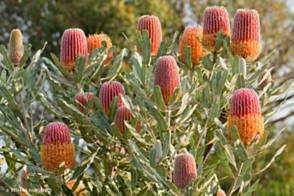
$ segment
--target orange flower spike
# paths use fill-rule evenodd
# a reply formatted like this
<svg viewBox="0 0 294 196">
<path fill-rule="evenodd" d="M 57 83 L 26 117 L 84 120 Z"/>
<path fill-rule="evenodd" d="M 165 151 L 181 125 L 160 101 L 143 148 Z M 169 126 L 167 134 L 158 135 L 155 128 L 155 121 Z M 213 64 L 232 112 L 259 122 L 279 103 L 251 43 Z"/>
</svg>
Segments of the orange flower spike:
<svg viewBox="0 0 294 196">
<path fill-rule="evenodd" d="M 261 110 L 259 101 L 257 95 L 255 91 L 251 89 L 247 89 L 243 88 L 244 89 L 238 89 L 233 95 L 232 100 L 230 106 L 230 113 L 227 120 L 228 122 L 227 126 L 229 137 L 233 140 L 232 134 L 230 130 L 231 126 L 235 125 L 237 128 L 242 142 L 246 147 L 250 143 L 257 132 L 260 132 L 259 137 L 257 143 L 262 139 L 264 131 L 264 120 L 261 114 Z"/>
<path fill-rule="evenodd" d="M 197 177 L 196 165 L 194 157 L 190 154 L 178 154 L 175 160 L 174 169 L 174 182 L 177 187 L 181 189 L 183 189 L 187 186 L 188 186 L 190 182 L 192 179 L 196 179 Z"/>
<path fill-rule="evenodd" d="M 116 126 L 117 124 L 118 129 L 123 136 L 125 131 L 126 125 L 124 123 L 124 121 L 130 121 L 132 117 L 133 117 L 131 112 L 126 108 L 127 107 L 123 105 L 118 108 L 118 109 L 115 116 L 115 121 L 114 119 Z M 140 126 L 140 122 L 138 121 L 135 128 L 138 133 L 140 133 L 141 128 Z M 135 111 L 138 112 L 138 111 L 137 107 L 134 107 Z"/>
<path fill-rule="evenodd" d="M 253 60 L 257 58 L 259 55 L 261 51 L 260 36 L 260 29 L 259 16 L 257 11 L 253 10 L 239 9 L 236 13 L 234 19 L 230 48 L 232 52 L 233 55 L 237 55 L 241 58 L 249 59 Z"/>
<path fill-rule="evenodd" d="M 186 28 L 181 38 L 180 39 L 179 50 L 180 58 L 185 64 L 185 50 L 186 46 L 190 46 L 191 48 L 191 57 L 193 66 L 195 67 L 196 64 L 200 61 L 199 58 L 205 56 L 205 53 L 203 48 L 201 44 L 196 38 L 195 36 L 199 37 L 200 41 L 202 38 L 202 30 L 203 30 L 201 26 L 197 26 L 199 27 L 192 28 L 190 27 Z"/>
<path fill-rule="evenodd" d="M 81 180 L 78 186 L 73 193 L 74 193 L 75 196 L 83 196 L 83 192 L 85 194 L 89 191 L 85 190 L 79 193 L 79 195 L 76 195 L 76 193 L 77 193 L 83 189 L 85 188 L 85 187 L 82 181 Z M 72 190 L 73 187 L 76 182 L 76 180 L 73 180 L 66 183 L 66 184 L 69 189 Z"/>
<path fill-rule="evenodd" d="M 105 41 L 107 45 L 107 51 L 112 47 L 112 43 L 111 40 L 106 34 L 102 33 L 101 34 L 97 34 L 91 35 L 87 38 L 87 45 L 89 54 L 89 58 L 90 58 L 92 53 L 96 48 L 103 47 L 102 42 L 103 41 Z M 111 52 L 106 58 L 104 61 L 104 66 L 106 66 L 111 62 L 113 54 L 113 52 Z"/>
<path fill-rule="evenodd" d="M 223 29 L 223 35 L 226 35 L 228 38 L 230 35 L 230 27 L 228 14 L 226 8 L 222 7 L 212 6 L 214 7 L 210 7 L 206 8 L 204 15 L 203 28 L 203 36 L 202 41 L 206 46 L 207 50 L 214 51 L 215 49 L 215 45 L 217 34 L 219 30 Z"/>
<path fill-rule="evenodd" d="M 158 59 L 156 63 L 155 73 L 154 82 L 154 86 L 157 85 L 160 87 L 164 103 L 168 103 L 169 102 L 173 93 L 173 92 L 177 86 L 178 85 L 180 85 L 180 77 L 178 72 L 178 68 L 175 60 L 174 57 L 170 56 L 163 56 L 159 58 Z M 181 90 L 180 90 L 177 98 L 179 98 L 181 94 Z"/>
<path fill-rule="evenodd" d="M 84 108 L 87 102 L 87 101 L 91 99 L 92 101 L 92 108 L 94 105 L 94 94 L 90 92 L 86 92 L 85 94 L 86 96 L 86 100 L 83 96 L 83 93 L 79 93 L 75 95 L 74 100 L 76 100 L 80 103 L 78 105 L 79 109 L 82 113 L 84 112 Z"/>
<path fill-rule="evenodd" d="M 157 55 L 157 52 L 159 48 L 160 44 L 162 40 L 161 24 L 159 19 L 157 18 L 159 17 L 146 15 L 140 18 L 138 23 L 137 30 L 139 30 L 142 36 L 143 34 L 143 30 L 147 30 L 148 32 L 151 43 L 151 55 Z M 137 48 L 138 52 L 142 54 L 142 52 L 138 46 Z"/>
<path fill-rule="evenodd" d="M 86 37 L 83 31 L 84 30 L 79 29 L 75 28 L 77 29 L 69 29 L 65 30 L 62 36 L 61 45 L 60 61 L 66 71 L 70 71 L 75 70 L 75 61 L 78 54 L 79 54 L 86 57 L 85 67 L 86 69 L 88 59 L 87 42 Z"/>
<path fill-rule="evenodd" d="M 43 141 L 43 145 L 41 149 L 41 160 L 43 165 L 45 169 L 52 172 L 57 172 L 58 174 L 59 167 L 62 162 L 65 162 L 65 166 L 67 170 L 68 169 L 72 168 L 75 162 L 75 155 L 74 144 L 71 143 L 71 139 L 69 130 L 67 126 L 63 123 L 61 122 L 54 122 L 48 124 L 45 129 L 42 137 Z"/>
</svg>

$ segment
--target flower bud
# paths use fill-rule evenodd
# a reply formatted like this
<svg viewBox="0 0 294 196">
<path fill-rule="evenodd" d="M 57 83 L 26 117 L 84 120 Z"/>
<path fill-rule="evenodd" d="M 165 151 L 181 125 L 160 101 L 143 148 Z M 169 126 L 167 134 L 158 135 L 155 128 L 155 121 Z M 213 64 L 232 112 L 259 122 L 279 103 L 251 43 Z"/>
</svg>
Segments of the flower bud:
<svg viewBox="0 0 294 196">
<path fill-rule="evenodd" d="M 241 57 L 239 65 L 239 71 L 241 75 L 242 73 L 245 79 L 246 77 L 247 71 L 246 73 L 247 69 L 246 65 L 246 61 L 243 57 L 242 59 Z"/>
<path fill-rule="evenodd" d="M 96 34 L 92 35 L 87 38 L 87 43 L 89 55 L 89 59 L 90 58 L 92 53 L 96 48 L 103 47 L 102 42 L 103 41 L 105 41 L 107 45 L 107 49 L 106 53 L 112 47 L 112 43 L 111 40 L 106 34 L 102 33 L 100 35 Z M 106 58 L 104 61 L 104 66 L 106 66 L 111 62 L 113 54 L 113 52 L 111 52 Z"/>
<path fill-rule="evenodd" d="M 174 180 L 175 184 L 178 188 L 183 189 L 187 186 L 188 186 L 191 180 L 197 178 L 197 174 L 195 161 L 194 157 L 190 154 L 178 154 L 175 160 L 174 169 Z"/>
<path fill-rule="evenodd" d="M 79 93 L 75 95 L 74 100 L 76 100 L 80 103 L 78 105 L 79 109 L 82 113 L 84 112 L 84 108 L 87 102 L 87 101 L 91 99 L 92 101 L 92 108 L 94 105 L 94 94 L 90 92 L 86 92 L 86 94 L 85 92 L 86 98 L 83 97 L 83 93 Z"/>
<path fill-rule="evenodd" d="M 271 75 L 269 70 L 264 70 L 259 77 L 258 82 L 259 85 L 258 86 L 259 90 L 263 90 L 271 81 L 272 80 Z"/>
<path fill-rule="evenodd" d="M 157 55 L 157 52 L 159 48 L 160 44 L 162 40 L 161 24 L 159 19 L 157 18 L 159 17 L 146 15 L 140 18 L 138 23 L 137 30 L 138 30 L 142 33 L 140 34 L 143 35 L 143 30 L 147 30 L 148 32 L 151 43 L 151 55 Z M 142 52 L 138 46 L 137 48 L 138 52 L 141 53 L 143 53 Z"/>
<path fill-rule="evenodd" d="M 257 94 L 254 90 L 242 88 L 236 91 L 233 95 L 230 106 L 230 113 L 227 119 L 228 122 L 227 127 L 230 138 L 233 139 L 232 134 L 230 130 L 231 126 L 235 125 L 237 128 L 242 142 L 246 147 L 250 143 L 257 132 L 260 132 L 259 137 L 257 143 L 262 139 L 264 131 L 264 123 L 263 125 L 264 120 L 261 114 L 261 110 L 260 105 Z"/>
<path fill-rule="evenodd" d="M 156 140 L 154 144 L 154 148 L 156 149 L 156 163 L 158 163 L 162 155 L 162 150 L 161 141 L 160 140 Z"/>
<path fill-rule="evenodd" d="M 119 130 L 122 135 L 124 135 L 125 130 L 126 126 L 124 123 L 124 121 L 129 121 L 131 120 L 133 116 L 131 112 L 128 110 L 126 106 L 123 105 L 119 107 L 116 113 L 114 121 Z M 139 120 L 138 120 L 135 128 L 138 133 L 140 133 L 140 129 L 141 129 Z M 137 107 L 134 107 L 135 111 L 138 112 L 138 111 Z"/>
<path fill-rule="evenodd" d="M 84 196 L 82 195 L 87 194 L 88 191 L 86 190 L 82 191 L 80 190 L 84 189 L 85 187 L 82 181 L 80 181 L 78 186 L 73 193 L 75 196 Z M 66 184 L 69 189 L 72 190 L 73 187 L 76 182 L 76 180 L 73 180 L 66 183 Z M 80 194 L 78 195 L 75 194 L 79 192 L 80 191 L 82 192 L 78 193 Z"/>
<path fill-rule="evenodd" d="M 216 196 L 226 196 L 225 192 L 223 190 L 219 189 Z"/>
<path fill-rule="evenodd" d="M 70 71 L 75 70 L 75 61 L 78 54 L 79 54 L 86 57 L 85 65 L 85 69 L 87 67 L 88 55 L 87 46 L 87 42 L 86 37 L 83 31 L 83 30 L 77 28 L 75 29 L 69 29 L 65 30 L 62 36 L 61 45 L 60 61 L 66 71 Z"/>
<path fill-rule="evenodd" d="M 99 97 L 101 103 L 108 117 L 108 113 L 110 106 L 111 102 L 113 98 L 113 97 L 117 96 L 119 101 L 118 102 L 118 108 L 123 105 L 123 103 L 121 97 L 118 95 L 121 94 L 125 97 L 125 93 L 123 85 L 119 82 L 115 81 L 110 81 L 112 82 L 106 82 L 102 85 L 100 90 Z"/>
<path fill-rule="evenodd" d="M 43 141 L 43 145 L 41 149 L 41 157 L 42 163 L 45 169 L 52 172 L 56 172 L 59 173 L 59 167 L 62 162 L 65 162 L 65 168 L 68 169 L 72 168 L 75 162 L 75 155 L 74 144 L 71 143 L 71 140 L 70 133 L 67 126 L 64 123 L 60 122 L 52 122 L 54 123 L 49 123 L 45 128 L 44 133 L 42 137 Z"/>
<path fill-rule="evenodd" d="M 19 65 L 19 63 L 23 55 L 23 48 L 22 35 L 20 30 L 16 29 L 13 29 L 10 35 L 9 46 L 9 50 L 8 55 L 10 62 L 14 64 L 15 65 Z"/>
<path fill-rule="evenodd" d="M 180 58 L 184 63 L 185 61 L 185 50 L 186 46 L 190 46 L 191 48 L 191 58 L 193 66 L 194 68 L 199 61 L 200 61 L 199 58 L 203 56 L 205 56 L 204 50 L 201 44 L 196 38 L 195 36 L 197 36 L 201 41 L 202 37 L 202 27 L 200 26 L 193 28 L 190 27 L 186 28 L 181 38 L 180 39 L 179 50 Z"/>
<path fill-rule="evenodd" d="M 178 68 L 175 60 L 174 57 L 170 56 L 163 56 L 157 59 L 155 71 L 154 86 L 157 85 L 160 87 L 164 103 L 168 103 L 169 102 L 173 93 L 173 92 L 177 86 L 178 85 L 180 85 L 180 79 L 178 71 Z M 181 90 L 180 90 L 177 98 L 179 98 L 181 94 Z"/>
<path fill-rule="evenodd" d="M 241 58 L 249 59 L 253 60 L 257 58 L 259 55 L 261 50 L 260 37 L 260 31 L 259 16 L 257 11 L 253 10 L 239 9 L 236 13 L 234 19 L 230 48 L 233 55 L 237 55 Z"/>
<path fill-rule="evenodd" d="M 222 29 L 223 29 L 223 35 L 226 35 L 228 38 L 230 35 L 230 27 L 228 14 L 226 8 L 222 7 L 212 6 L 214 7 L 210 7 L 206 8 L 204 15 L 203 28 L 203 36 L 202 41 L 206 46 L 207 50 L 213 51 L 215 50 L 215 46 L 217 35 L 218 31 Z"/>
</svg>

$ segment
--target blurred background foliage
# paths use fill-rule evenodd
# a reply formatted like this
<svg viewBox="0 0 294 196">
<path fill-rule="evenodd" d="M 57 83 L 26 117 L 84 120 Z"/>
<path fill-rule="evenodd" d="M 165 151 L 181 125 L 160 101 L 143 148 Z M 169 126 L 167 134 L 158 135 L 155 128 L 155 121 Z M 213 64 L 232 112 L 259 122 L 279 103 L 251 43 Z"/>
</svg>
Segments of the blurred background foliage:
<svg viewBox="0 0 294 196">
<path fill-rule="evenodd" d="M 137 28 L 138 19 L 145 14 L 158 16 L 161 22 L 163 34 L 163 40 L 170 40 L 175 31 L 182 33 L 186 26 L 194 26 L 198 24 L 202 25 L 205 7 L 216 5 L 226 7 L 230 16 L 231 28 L 235 11 L 240 8 L 256 9 L 259 13 L 261 26 L 262 51 L 259 59 L 275 51 L 271 57 L 272 77 L 278 84 L 282 84 L 288 79 L 294 77 L 293 55 L 294 39 L 293 35 L 294 31 L 294 3 L 290 0 L 197 0 L 126 0 L 122 1 L 116 0 L 84 0 L 80 1 L 64 0 L 0 0 L 0 44 L 8 45 L 9 37 L 11 30 L 17 28 L 22 31 L 25 47 L 29 42 L 33 46 L 32 50 L 35 51 L 43 47 L 46 40 L 48 43 L 42 55 L 49 57 L 51 52 L 59 56 L 60 50 L 60 42 L 63 31 L 69 28 L 79 28 L 83 29 L 86 35 L 103 32 L 109 35 L 112 40 L 113 44 L 117 46 L 116 50 L 118 51 L 125 47 L 130 47 L 122 32 L 127 36 L 133 46 L 135 42 L 133 31 Z M 276 130 L 286 126 L 286 131 L 280 136 L 279 141 L 275 143 L 276 149 L 272 151 L 272 147 L 260 156 L 259 155 L 254 167 L 258 171 L 266 165 L 279 147 L 283 144 L 287 144 L 285 151 L 277 159 L 267 171 L 257 177 L 261 178 L 258 190 L 254 195 L 294 195 L 294 178 L 292 174 L 294 170 L 294 146 L 292 140 L 294 136 L 291 120 L 294 112 L 292 95 L 288 99 L 283 109 L 279 114 L 267 128 L 271 130 L 274 136 Z M 221 181 L 221 187 L 225 188 L 229 188 L 230 182 L 225 179 Z M 274 111 L 274 106 L 264 113 Z M 219 166 L 219 172 L 222 173 L 221 168 Z"/>
</svg>

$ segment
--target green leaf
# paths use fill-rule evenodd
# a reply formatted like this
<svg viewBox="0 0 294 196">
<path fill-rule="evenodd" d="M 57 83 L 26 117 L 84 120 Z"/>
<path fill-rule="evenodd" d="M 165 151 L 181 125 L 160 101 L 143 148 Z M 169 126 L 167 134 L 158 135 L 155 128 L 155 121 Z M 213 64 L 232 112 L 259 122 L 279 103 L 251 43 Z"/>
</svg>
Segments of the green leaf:
<svg viewBox="0 0 294 196">
<path fill-rule="evenodd" d="M 217 34 L 215 47 L 215 51 L 219 51 L 221 47 L 222 43 L 223 33 L 223 29 L 219 30 L 219 32 Z"/>
<path fill-rule="evenodd" d="M 124 138 L 120 132 L 119 131 L 115 123 L 112 123 L 111 126 L 111 131 L 113 135 L 121 140 L 124 140 Z"/>
<path fill-rule="evenodd" d="M 157 85 L 155 85 L 154 88 L 155 100 L 157 104 L 161 110 L 165 110 L 166 109 L 165 104 L 163 100 L 163 97 L 162 96 L 160 87 Z"/>
<path fill-rule="evenodd" d="M 232 56 L 232 55 L 231 51 L 228 45 L 229 41 L 228 41 L 225 39 L 223 39 L 223 46 L 226 50 L 229 55 Z"/>
<path fill-rule="evenodd" d="M 32 165 L 32 163 L 26 159 L 27 158 L 23 156 L 18 150 L 14 150 L 13 153 L 20 161 L 22 161 L 27 165 Z"/>
<path fill-rule="evenodd" d="M 63 66 L 59 61 L 55 54 L 51 53 L 51 57 L 54 63 L 57 68 L 62 74 L 67 75 L 69 76 L 70 74 L 66 72 Z"/>
<path fill-rule="evenodd" d="M 178 97 L 179 93 L 181 89 L 181 85 L 177 85 L 177 86 L 174 90 L 171 97 L 169 104 L 170 105 L 171 105 L 175 102 Z"/>
<path fill-rule="evenodd" d="M 19 109 L 13 97 L 6 87 L 2 86 L 0 86 L 0 96 L 1 96 L 7 100 L 11 109 L 15 110 L 19 110 Z"/>
<path fill-rule="evenodd" d="M 115 59 L 111 69 L 109 73 L 106 77 L 101 79 L 102 81 L 107 80 L 111 81 L 112 80 L 116 77 L 119 72 L 121 67 L 123 63 L 123 59 L 127 51 L 127 49 L 125 48 L 121 50 L 121 52 Z"/>
<path fill-rule="evenodd" d="M 116 112 L 118 108 L 118 97 L 116 96 L 114 97 L 113 98 L 111 102 L 108 114 L 109 116 L 109 120 L 112 122 L 114 122 L 114 117 L 115 119 Z"/>
<path fill-rule="evenodd" d="M 63 191 L 66 195 L 67 196 L 74 196 L 72 192 L 67 186 L 66 184 L 62 184 L 61 186 Z"/>
<path fill-rule="evenodd" d="M 210 59 L 209 56 L 211 55 L 207 55 L 203 57 L 201 57 L 202 59 L 202 63 L 203 67 L 209 71 L 212 71 L 213 67 L 213 63 Z"/>
<path fill-rule="evenodd" d="M 246 88 L 244 76 L 240 74 L 238 74 L 237 83 L 237 85 L 236 85 L 238 89 L 242 88 Z"/>
<path fill-rule="evenodd" d="M 48 178 L 45 180 L 49 186 L 52 190 L 60 193 L 62 191 L 55 179 L 51 178 Z"/>
<path fill-rule="evenodd" d="M 161 130 L 165 130 L 167 129 L 167 125 L 165 120 L 161 113 L 157 110 L 155 108 L 151 108 L 151 110 L 150 111 L 154 118 L 156 119 L 158 128 Z"/>
<path fill-rule="evenodd" d="M 132 167 L 130 168 L 131 174 L 131 190 L 134 191 L 136 187 L 137 178 L 137 174 L 135 169 Z"/>
<path fill-rule="evenodd" d="M 211 123 L 213 123 L 215 117 L 219 116 L 220 99 L 220 97 L 216 96 L 214 100 L 214 102 L 212 106 L 210 111 L 209 116 L 207 123 L 208 127 Z"/>
<path fill-rule="evenodd" d="M 133 126 L 126 121 L 125 120 L 125 124 L 128 129 L 135 138 L 140 142 L 146 145 L 150 145 L 149 143 L 145 141 L 146 140 L 141 137 L 141 136 L 136 130 Z"/>
<path fill-rule="evenodd" d="M 84 72 L 86 60 L 86 57 L 84 56 L 80 56 L 80 54 L 77 55 L 79 56 L 77 56 L 75 61 L 75 65 L 74 80 L 76 84 L 79 84 L 82 80 Z"/>
<path fill-rule="evenodd" d="M 245 196 L 251 196 L 252 194 L 256 189 L 258 185 L 259 181 L 258 179 L 249 189 L 247 193 L 243 194 Z"/>
<path fill-rule="evenodd" d="M 191 47 L 190 46 L 186 46 L 185 49 L 185 64 L 190 71 L 192 69 L 192 65 L 191 52 Z"/>
<path fill-rule="evenodd" d="M 163 160 L 167 155 L 169 150 L 170 144 L 170 133 L 166 133 L 165 136 L 163 148 L 162 156 Z"/>
<path fill-rule="evenodd" d="M 20 61 L 18 67 L 20 68 L 24 66 L 26 61 L 27 61 L 31 52 L 31 49 L 32 45 L 30 44 L 28 44 Z"/>
<path fill-rule="evenodd" d="M 215 94 L 217 95 L 221 95 L 219 94 L 221 93 L 227 79 L 228 74 L 228 70 L 226 70 L 222 72 L 222 74 L 221 78 L 218 82 L 218 84 L 217 82 L 218 86 Z"/>
<path fill-rule="evenodd" d="M 151 42 L 149 36 L 149 34 L 147 30 L 143 30 L 143 36 L 142 49 L 143 63 L 144 66 L 148 66 L 150 64 L 151 58 Z"/>
<path fill-rule="evenodd" d="M 153 148 L 150 153 L 150 154 L 149 158 L 151 167 L 156 168 L 156 150 L 157 149 Z"/>
<path fill-rule="evenodd" d="M 236 149 L 237 153 L 238 156 L 241 162 L 244 162 L 248 160 L 248 156 L 245 148 L 241 142 L 239 134 L 237 129 L 235 125 L 234 125 L 230 128 L 234 141 L 234 145 Z"/>
<path fill-rule="evenodd" d="M 0 47 L 0 51 L 2 55 L 3 61 L 5 64 L 8 70 L 9 69 L 10 71 L 14 71 L 14 67 L 12 63 L 10 61 L 8 57 L 8 54 L 6 49 L 4 45 L 1 45 Z"/>
<path fill-rule="evenodd" d="M 40 168 L 41 166 L 42 168 L 42 163 L 38 148 L 31 142 L 28 142 L 28 147 L 31 154 L 34 160 Z"/>
<path fill-rule="evenodd" d="M 174 44 L 179 33 L 180 32 L 176 31 L 173 36 L 171 40 L 170 45 L 167 50 L 167 54 L 171 53 L 172 50 L 174 46 Z"/>
<path fill-rule="evenodd" d="M 239 73 L 239 59 L 238 55 L 236 55 L 233 60 L 233 63 L 231 62 L 233 77 L 234 75 Z"/>
<path fill-rule="evenodd" d="M 232 176 L 233 176 L 233 174 L 229 165 L 229 161 L 227 156 L 226 151 L 225 149 L 219 141 L 216 142 L 216 147 L 218 155 L 221 161 L 222 166 L 226 172 Z"/>
<path fill-rule="evenodd" d="M 159 57 L 164 56 L 166 55 L 168 50 L 167 43 L 163 41 L 160 43 L 160 44 L 157 54 L 156 59 L 156 61 Z"/>
</svg>

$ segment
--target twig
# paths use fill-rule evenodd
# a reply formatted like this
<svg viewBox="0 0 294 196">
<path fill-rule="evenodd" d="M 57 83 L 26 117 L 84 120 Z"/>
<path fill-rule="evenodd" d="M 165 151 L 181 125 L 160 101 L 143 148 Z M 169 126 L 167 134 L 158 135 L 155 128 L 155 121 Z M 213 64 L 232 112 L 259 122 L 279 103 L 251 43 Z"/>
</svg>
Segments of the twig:
<svg viewBox="0 0 294 196">
<path fill-rule="evenodd" d="M 231 196 L 234 191 L 234 189 L 240 176 L 243 166 L 243 163 L 239 163 L 239 165 L 238 170 L 237 170 L 235 175 L 234 178 L 233 184 L 231 186 L 229 191 L 228 196 Z"/>
<path fill-rule="evenodd" d="M 6 183 L 0 179 L 0 185 L 5 189 L 6 189 L 12 194 L 16 196 L 22 196 L 18 193 L 11 190 L 13 189 Z"/>
</svg>

